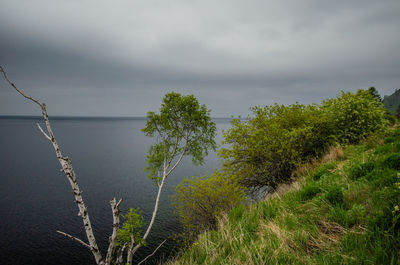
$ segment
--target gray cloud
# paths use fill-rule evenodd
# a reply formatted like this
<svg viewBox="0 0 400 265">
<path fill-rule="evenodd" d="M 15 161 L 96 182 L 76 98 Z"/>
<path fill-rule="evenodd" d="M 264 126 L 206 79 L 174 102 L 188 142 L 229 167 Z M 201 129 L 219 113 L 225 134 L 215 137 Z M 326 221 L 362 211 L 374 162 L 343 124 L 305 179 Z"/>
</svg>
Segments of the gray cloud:
<svg viewBox="0 0 400 265">
<path fill-rule="evenodd" d="M 323 1 L 319 0 L 295 1 L 182 1 L 57 1 L 53 0 L 27 1 L 0 1 L 0 64 L 5 66 L 10 76 L 19 86 L 47 103 L 53 115 L 73 115 L 142 116 L 149 110 L 157 109 L 163 94 L 172 90 L 183 93 L 193 93 L 212 110 L 214 116 L 246 115 L 250 106 L 277 103 L 289 104 L 297 101 L 303 103 L 317 102 L 324 98 L 334 96 L 341 90 L 354 90 L 375 85 L 382 94 L 388 94 L 400 86 L 400 36 L 398 29 L 400 22 L 400 4 L 399 0 L 387 1 Z M 5 82 L 0 82 L 0 114 L 32 114 L 33 108 L 8 89 Z"/>
</svg>

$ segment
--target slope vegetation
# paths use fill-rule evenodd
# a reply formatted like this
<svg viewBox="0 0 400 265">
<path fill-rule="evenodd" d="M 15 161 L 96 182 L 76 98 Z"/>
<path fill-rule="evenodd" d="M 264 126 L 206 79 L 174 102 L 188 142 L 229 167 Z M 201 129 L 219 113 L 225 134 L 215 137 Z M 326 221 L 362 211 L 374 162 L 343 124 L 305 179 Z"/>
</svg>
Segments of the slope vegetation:
<svg viewBox="0 0 400 265">
<path fill-rule="evenodd" d="M 400 264 L 400 128 L 391 130 L 384 140 L 377 136 L 373 137 L 361 144 L 344 148 L 338 147 L 334 148 L 319 161 L 306 164 L 297 169 L 297 181 L 287 186 L 281 186 L 277 192 L 264 201 L 254 204 L 237 206 L 229 214 L 220 216 L 218 230 L 202 233 L 196 242 L 179 257 L 167 264 Z"/>
</svg>

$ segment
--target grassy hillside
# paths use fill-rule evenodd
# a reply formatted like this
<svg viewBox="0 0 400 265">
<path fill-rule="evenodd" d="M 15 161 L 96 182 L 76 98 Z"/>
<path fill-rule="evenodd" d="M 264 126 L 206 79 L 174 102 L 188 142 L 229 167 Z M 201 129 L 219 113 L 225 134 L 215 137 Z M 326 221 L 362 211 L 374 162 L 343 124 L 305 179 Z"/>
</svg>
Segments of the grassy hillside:
<svg viewBox="0 0 400 265">
<path fill-rule="evenodd" d="M 298 180 L 290 185 L 282 186 L 276 193 L 260 203 L 240 206 L 220 218 L 218 229 L 201 234 L 196 242 L 178 258 L 167 264 L 400 264 L 400 135 L 400 129 L 394 129 L 385 140 L 378 137 L 373 138 L 360 145 L 348 146 L 344 150 L 339 147 L 333 149 L 322 159 L 302 166 L 296 172 Z"/>
<path fill-rule="evenodd" d="M 389 96 L 385 96 L 383 100 L 384 106 L 388 109 L 393 113 L 394 113 L 400 104 L 400 89 L 397 89 L 393 94 Z"/>
</svg>

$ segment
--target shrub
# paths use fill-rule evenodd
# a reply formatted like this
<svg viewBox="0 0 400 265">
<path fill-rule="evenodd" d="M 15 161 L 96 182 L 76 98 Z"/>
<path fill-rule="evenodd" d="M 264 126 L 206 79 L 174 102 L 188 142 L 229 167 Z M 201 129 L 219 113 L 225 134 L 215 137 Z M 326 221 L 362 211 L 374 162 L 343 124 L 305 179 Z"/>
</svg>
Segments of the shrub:
<svg viewBox="0 0 400 265">
<path fill-rule="evenodd" d="M 373 132 L 381 130 L 389 123 L 386 117 L 386 113 L 383 104 L 374 99 L 372 95 L 366 90 L 358 90 L 355 94 L 348 92 L 342 92 L 339 97 L 332 99 L 325 100 L 322 104 L 322 108 L 329 116 L 333 124 L 334 131 L 333 132 L 336 138 L 339 142 L 350 143 L 356 143 L 365 138 Z"/>
<path fill-rule="evenodd" d="M 252 108 L 253 116 L 249 116 L 247 120 L 233 119 L 231 129 L 224 133 L 226 147 L 219 150 L 219 155 L 222 159 L 224 170 L 230 172 L 230 176 L 236 177 L 238 182 L 250 191 L 256 192 L 267 187 L 271 190 L 275 190 L 279 184 L 291 181 L 293 170 L 301 164 L 313 158 L 321 156 L 333 143 L 355 143 L 369 136 L 372 132 L 383 131 L 388 122 L 383 104 L 374 98 L 369 90 L 360 90 L 356 93 L 344 92 L 337 98 L 326 100 L 320 106 L 295 104 L 287 106 L 277 104 L 270 106 Z M 316 181 L 328 171 L 320 171 L 313 176 Z"/>
<path fill-rule="evenodd" d="M 183 226 L 184 230 L 184 235 L 188 240 L 193 239 L 196 235 L 205 230 L 215 228 L 217 224 L 217 217 L 223 212 L 228 212 L 245 199 L 244 188 L 230 178 L 226 178 L 221 171 L 215 171 L 209 178 L 202 176 L 191 179 L 187 178 L 177 185 L 175 189 L 175 193 L 172 197 L 172 202 Z"/>
<path fill-rule="evenodd" d="M 330 187 L 326 195 L 325 194 L 325 199 L 329 201 L 332 205 L 338 205 L 343 204 L 343 194 L 342 189 L 338 186 L 332 186 L 334 187 Z"/>
<path fill-rule="evenodd" d="M 281 183 L 289 181 L 293 170 L 302 162 L 311 157 L 321 154 L 332 141 L 329 134 L 329 125 L 325 115 L 321 115 L 319 108 L 315 106 L 307 106 L 296 104 L 285 106 L 276 104 L 272 106 L 267 106 L 263 108 L 259 107 L 251 108 L 255 117 L 250 117 L 246 120 L 234 119 L 232 122 L 232 128 L 224 133 L 225 138 L 224 143 L 230 146 L 227 148 L 220 149 L 219 155 L 223 159 L 225 170 L 230 171 L 232 175 L 238 176 L 238 181 L 244 186 L 250 190 L 257 190 L 266 186 L 275 189 Z"/>
</svg>

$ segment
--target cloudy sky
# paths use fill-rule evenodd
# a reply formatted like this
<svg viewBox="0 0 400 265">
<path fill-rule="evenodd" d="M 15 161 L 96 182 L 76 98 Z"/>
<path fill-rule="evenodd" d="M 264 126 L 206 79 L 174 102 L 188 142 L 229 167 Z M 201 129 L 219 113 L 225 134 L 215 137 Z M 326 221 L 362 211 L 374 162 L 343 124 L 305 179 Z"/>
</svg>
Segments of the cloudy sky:
<svg viewBox="0 0 400 265">
<path fill-rule="evenodd" d="M 400 87 L 400 0 L 394 0 L 328 0 L 258 0 L 212 0 L 125 1 L 75 0 L 66 1 L 54 0 L 0 0 L 0 63 L 19 88 L 46 103 L 50 115 L 77 116 L 144 116 L 148 110 L 157 110 L 164 94 L 171 91 L 195 95 L 212 110 L 212 115 L 218 117 L 247 115 L 249 107 L 275 103 L 288 104 L 298 102 L 306 104 L 337 95 L 342 90 L 355 91 L 359 88 L 375 86 L 382 95 L 390 94 Z M 0 115 L 40 114 L 38 108 L 17 95 L 1 77 L 0 82 Z"/>
</svg>

